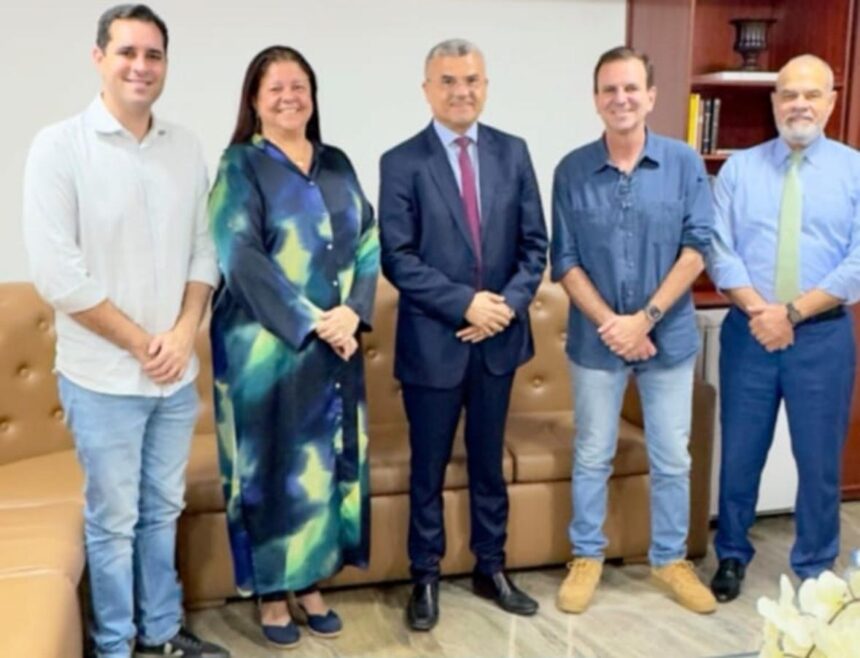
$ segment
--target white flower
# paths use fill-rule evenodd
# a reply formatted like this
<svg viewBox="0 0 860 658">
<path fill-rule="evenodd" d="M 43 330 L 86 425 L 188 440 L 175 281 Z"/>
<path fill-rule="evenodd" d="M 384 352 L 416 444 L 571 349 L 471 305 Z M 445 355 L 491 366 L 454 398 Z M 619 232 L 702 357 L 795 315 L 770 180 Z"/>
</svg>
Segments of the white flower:
<svg viewBox="0 0 860 658">
<path fill-rule="evenodd" d="M 808 579 L 803 582 L 798 592 L 798 600 L 802 611 L 813 615 L 824 623 L 829 623 L 831 619 L 844 605 L 849 599 L 848 584 L 830 571 L 825 571 L 816 579 Z"/>
<path fill-rule="evenodd" d="M 829 626 L 825 627 L 821 633 L 817 633 L 815 639 L 817 649 L 828 658 L 860 658 L 860 624 L 840 624 L 839 627 Z"/>
<path fill-rule="evenodd" d="M 804 581 L 797 594 L 798 607 L 795 602 L 795 592 L 788 578 L 783 575 L 780 580 L 780 595 L 778 601 L 761 597 L 757 605 L 758 611 L 765 618 L 763 644 L 758 658 L 860 658 L 860 573 L 853 573 L 848 584 L 827 570 L 817 578 Z"/>
<path fill-rule="evenodd" d="M 784 574 L 780 581 L 780 595 L 778 603 L 765 597 L 758 598 L 757 606 L 758 612 L 779 631 L 784 638 L 783 645 L 789 643 L 793 653 L 806 653 L 812 648 L 813 644 L 811 633 L 811 619 L 804 618 L 794 604 L 794 590 L 788 578 Z"/>
</svg>

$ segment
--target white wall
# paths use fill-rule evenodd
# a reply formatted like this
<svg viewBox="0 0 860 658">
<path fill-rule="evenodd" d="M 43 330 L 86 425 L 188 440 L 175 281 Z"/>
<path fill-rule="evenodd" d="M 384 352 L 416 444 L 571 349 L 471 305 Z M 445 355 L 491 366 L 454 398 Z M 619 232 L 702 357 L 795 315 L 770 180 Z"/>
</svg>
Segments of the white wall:
<svg viewBox="0 0 860 658">
<path fill-rule="evenodd" d="M 422 128 L 430 118 L 420 87 L 425 53 L 439 40 L 457 36 L 475 41 L 485 53 L 490 83 L 488 99 L 482 121 L 527 138 L 538 175 L 548 220 L 552 170 L 568 150 L 596 137 L 601 129 L 591 101 L 591 70 L 599 53 L 624 41 L 626 0 L 245 0 L 152 0 L 150 4 L 166 21 L 170 30 L 169 71 L 165 91 L 155 110 L 161 116 L 193 128 L 204 143 L 211 174 L 233 128 L 243 73 L 254 53 L 277 42 L 300 49 L 315 69 L 320 87 L 320 110 L 323 140 L 342 147 L 354 162 L 368 197 L 376 204 L 379 154 Z M 81 111 L 98 91 L 98 79 L 89 59 L 98 16 L 105 8 L 120 0 L 13 0 L 0 8 L 0 78 L 3 82 L 0 127 L 0 282 L 29 278 L 20 227 L 22 171 L 30 141 L 38 128 Z"/>
</svg>

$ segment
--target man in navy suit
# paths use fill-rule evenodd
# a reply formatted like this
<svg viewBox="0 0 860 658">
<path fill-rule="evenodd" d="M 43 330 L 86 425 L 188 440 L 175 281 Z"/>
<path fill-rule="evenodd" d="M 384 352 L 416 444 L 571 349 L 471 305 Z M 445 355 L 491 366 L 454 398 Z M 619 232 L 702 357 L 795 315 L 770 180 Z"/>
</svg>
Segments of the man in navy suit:
<svg viewBox="0 0 860 658">
<path fill-rule="evenodd" d="M 409 420 L 411 453 L 409 553 L 414 587 L 407 609 L 408 623 L 413 630 L 430 630 L 438 619 L 439 563 L 445 552 L 442 493 L 444 476 L 460 414 L 464 408 L 472 528 L 470 546 L 476 558 L 472 584 L 477 595 L 492 599 L 507 612 L 534 615 L 538 603 L 514 586 L 504 572 L 508 501 L 502 471 L 504 429 L 515 369 L 534 354 L 527 311 L 546 265 L 547 236 L 537 183 L 525 141 L 477 123 L 485 100 L 487 83 L 482 53 L 468 41 L 450 40 L 433 47 L 426 60 L 424 90 L 434 118 L 428 127 L 382 156 L 379 214 L 384 275 L 400 290 L 394 375 L 402 382 L 404 405 Z"/>
</svg>

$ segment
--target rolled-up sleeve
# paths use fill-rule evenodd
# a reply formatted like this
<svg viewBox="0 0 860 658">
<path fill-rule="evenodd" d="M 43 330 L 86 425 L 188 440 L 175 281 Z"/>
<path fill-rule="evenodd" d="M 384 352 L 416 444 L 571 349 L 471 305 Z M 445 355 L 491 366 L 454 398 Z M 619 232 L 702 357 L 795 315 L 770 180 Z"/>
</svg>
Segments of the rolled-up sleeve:
<svg viewBox="0 0 860 658">
<path fill-rule="evenodd" d="M 681 246 L 696 249 L 706 260 L 711 252 L 714 226 L 714 209 L 708 176 L 700 157 L 696 154 L 690 154 L 690 173 L 686 181 L 684 205 L 685 214 L 682 228 L 681 241 Z"/>
<path fill-rule="evenodd" d="M 216 288 L 220 277 L 214 241 L 209 226 L 208 202 L 209 188 L 206 166 L 198 143 L 197 150 L 198 155 L 197 160 L 198 177 L 195 198 L 192 248 L 188 272 L 188 281 L 201 282 Z"/>
<path fill-rule="evenodd" d="M 582 265 L 575 237 L 570 201 L 570 181 L 563 162 L 555 169 L 552 194 L 552 234 L 550 251 L 551 263 L 551 277 L 554 282 L 562 279 L 569 270 Z"/>
<path fill-rule="evenodd" d="M 88 272 L 83 254 L 77 242 L 78 226 L 78 206 L 73 169 L 70 163 L 67 139 L 61 127 L 56 126 L 44 130 L 37 135 L 31 146 L 25 166 L 23 192 L 23 234 L 34 285 L 45 300 L 56 309 L 67 314 L 83 311 L 96 306 L 107 298 L 105 287 Z"/>
<path fill-rule="evenodd" d="M 722 168 L 716 182 L 714 193 L 715 225 L 713 245 L 707 263 L 708 273 L 718 289 L 725 290 L 752 286 L 750 276 L 742 259 L 736 250 L 736 242 L 733 228 L 732 199 L 738 176 L 736 161 L 731 157 Z"/>
<path fill-rule="evenodd" d="M 825 292 L 851 305 L 860 301 L 860 202 L 855 198 L 853 212 L 853 220 L 851 226 L 851 233 L 847 256 L 821 282 L 818 287 Z M 855 189 L 860 189 L 859 183 Z"/>
</svg>

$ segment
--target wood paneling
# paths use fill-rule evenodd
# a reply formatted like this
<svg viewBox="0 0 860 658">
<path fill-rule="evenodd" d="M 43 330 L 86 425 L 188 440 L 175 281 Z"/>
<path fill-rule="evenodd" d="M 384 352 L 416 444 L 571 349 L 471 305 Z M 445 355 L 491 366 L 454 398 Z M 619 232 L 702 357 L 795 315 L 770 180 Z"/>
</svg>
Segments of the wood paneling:
<svg viewBox="0 0 860 658">
<path fill-rule="evenodd" d="M 860 369 L 855 374 L 855 380 L 848 434 L 843 455 L 843 481 L 842 485 L 843 497 L 853 499 L 860 499 Z M 860 306 L 853 306 L 855 342 L 860 347 Z"/>
<path fill-rule="evenodd" d="M 718 147 L 723 148 L 744 148 L 768 139 L 776 135 L 767 87 L 692 84 L 694 75 L 738 68 L 741 59 L 733 50 L 734 28 L 729 22 L 732 18 L 752 17 L 775 18 L 768 35 L 769 48 L 759 57 L 763 69 L 776 70 L 796 54 L 811 53 L 821 57 L 833 66 L 838 95 L 837 105 L 827 127 L 827 135 L 860 148 L 860 13 L 857 0 L 664 0 L 628 0 L 628 43 L 650 55 L 655 65 L 659 91 L 657 104 L 649 123 L 656 131 L 683 139 L 686 135 L 689 93 L 694 90 L 706 97 L 719 96 L 722 100 Z M 846 496 L 860 498 L 860 380 L 859 376 L 855 387 L 849 435 L 845 450 L 843 489 Z M 714 291 L 707 277 L 703 275 L 694 286 L 695 299 L 700 306 L 719 305 L 722 300 Z M 720 156 L 705 156 L 708 172 L 715 174 L 725 159 Z M 860 347 L 860 311 L 854 308 L 855 329 Z"/>
<path fill-rule="evenodd" d="M 681 139 L 685 139 L 690 79 L 690 67 L 693 8 L 689 0 L 662 0 L 658 2 L 628 2 L 628 45 L 647 54 L 654 65 L 658 95 L 655 109 L 649 120 L 649 125 L 657 132 Z"/>
</svg>

